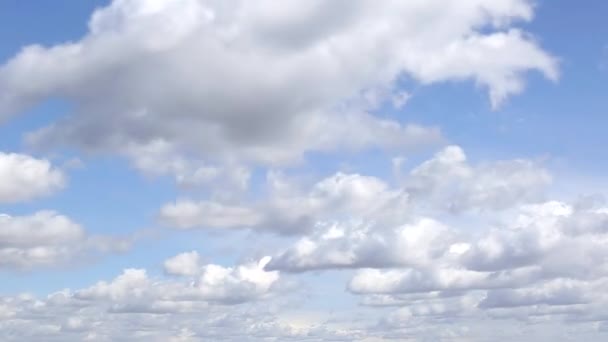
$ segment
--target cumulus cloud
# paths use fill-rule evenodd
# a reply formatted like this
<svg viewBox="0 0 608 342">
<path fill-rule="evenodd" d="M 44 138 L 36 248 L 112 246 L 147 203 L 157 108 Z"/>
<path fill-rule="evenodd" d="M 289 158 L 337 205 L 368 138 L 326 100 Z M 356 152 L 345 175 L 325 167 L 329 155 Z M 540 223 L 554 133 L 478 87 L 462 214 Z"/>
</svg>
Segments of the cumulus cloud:
<svg viewBox="0 0 608 342">
<path fill-rule="evenodd" d="M 233 204 L 210 200 L 197 201 L 191 200 L 180 200 L 162 207 L 159 214 L 161 221 L 170 226 L 182 229 L 202 228 L 207 229 L 221 229 L 244 228 L 276 232 L 283 235 L 300 234 L 310 231 L 321 221 L 328 218 L 351 217 L 354 213 L 363 218 L 380 218 L 387 219 L 402 215 L 399 211 L 406 209 L 407 195 L 399 190 L 391 189 L 388 184 L 379 178 L 339 172 L 312 185 L 307 191 L 288 185 L 281 175 L 269 173 L 267 183 L 270 195 L 259 202 Z"/>
<path fill-rule="evenodd" d="M 400 107 L 408 97 L 393 84 L 405 74 L 424 84 L 454 80 L 470 80 L 488 90 L 494 107 L 523 89 L 525 72 L 538 71 L 550 79 L 557 79 L 556 60 L 541 49 L 532 37 L 514 26 L 517 22 L 530 20 L 533 15 L 533 4 L 527 0 L 477 1 L 448 5 L 438 0 L 421 3 L 386 2 L 380 7 L 373 1 L 291 1 L 287 3 L 232 1 L 226 4 L 213 1 L 193 0 L 169 1 L 117 0 L 92 14 L 87 34 L 78 41 L 46 47 L 35 45 L 27 46 L 0 68 L 0 87 L 5 90 L 0 98 L 0 117 L 4 118 L 49 97 L 62 97 L 75 104 L 75 113 L 29 136 L 30 142 L 40 145 L 75 145 L 87 150 L 110 150 L 130 157 L 136 163 L 151 146 L 163 143 L 176 154 L 201 158 L 206 162 L 251 162 L 277 164 L 297 161 L 308 151 L 333 151 L 337 149 L 359 149 L 371 146 L 407 148 L 437 141 L 440 133 L 435 129 L 378 118 L 364 108 L 348 105 L 372 89 L 392 89 L 386 98 Z"/>
<path fill-rule="evenodd" d="M 174 341 L 178 342 L 210 340 L 219 341 L 267 341 L 270 337 L 286 341 L 296 341 L 316 339 L 346 340 L 362 336 L 355 331 L 347 332 L 313 326 L 302 326 L 279 317 L 270 310 L 265 309 L 262 305 L 253 307 L 216 305 L 210 305 L 206 303 L 186 302 L 181 306 L 175 306 L 170 311 L 164 310 L 137 312 L 123 312 L 113 311 L 103 302 L 77 299 L 72 291 L 64 290 L 41 298 L 25 295 L 0 298 L 0 307 L 5 307 L 13 316 L 0 318 L 0 328 L 7 333 L 2 336 L 7 341 L 89 341 Z"/>
<path fill-rule="evenodd" d="M 67 289 L 41 297 L 25 294 L 0 296 L 0 330 L 8 341 L 524 340 L 540 330 L 564 332 L 561 322 L 575 322 L 604 330 L 608 303 L 608 210 L 603 202 L 552 200 L 547 191 L 553 178 L 537 160 L 518 159 L 473 163 L 459 146 L 446 146 L 424 162 L 405 170 L 406 158 L 394 158 L 395 181 L 355 172 L 334 172 L 309 183 L 298 183 L 285 174 L 313 152 L 391 150 L 398 154 L 444 141 L 439 129 L 378 115 L 385 106 L 405 107 L 413 94 L 402 86 L 404 79 L 418 85 L 467 81 L 488 93 L 490 105 L 497 108 L 510 97 L 523 91 L 530 71 L 556 81 L 559 75 L 556 59 L 540 47 L 539 41 L 518 24 L 533 19 L 535 3 L 527 0 L 383 1 L 115 0 L 94 11 L 84 36 L 74 41 L 50 46 L 28 45 L 0 67 L 0 121 L 51 98 L 65 99 L 73 110 L 47 126 L 26 134 L 26 142 L 34 147 L 56 148 L 62 145 L 79 151 L 119 154 L 147 175 L 173 175 L 181 189 L 204 186 L 203 191 L 182 193 L 159 210 L 158 219 L 164 225 L 178 229 L 246 230 L 275 233 L 260 246 L 232 246 L 251 260 L 231 266 L 205 263 L 197 251 L 181 253 L 162 262 L 164 275 L 129 267 L 116 277 L 79 289 Z M 129 241 L 90 234 L 68 217 L 49 210 L 23 216 L 0 215 L 0 269 L 28 269 L 62 264 L 101 252 L 126 248 Z M 0 203 L 23 202 L 55 192 L 67 183 L 62 172 L 48 161 L 18 154 L 0 154 Z M 346 276 L 346 294 L 361 300 L 356 313 L 340 315 L 333 309 L 344 304 L 329 288 Z M 317 275 L 329 279 L 321 289 L 307 289 Z M 327 319 L 304 317 L 297 309 L 310 310 L 309 317 L 328 310 Z M 284 291 L 289 279 L 306 280 Z M 268 171 L 265 184 L 258 183 L 258 172 Z M 534 323 L 523 329 L 503 329 L 518 324 Z M 504 331 L 520 331 L 506 339 Z"/>
<path fill-rule="evenodd" d="M 27 294 L 0 297 L 0 329 L 8 332 L 8 341 L 21 339 L 59 341 L 102 340 L 155 340 L 204 340 L 208 339 L 263 340 L 269 336 L 283 336 L 287 339 L 305 336 L 309 329 L 299 328 L 277 318 L 271 310 L 265 310 L 263 305 L 251 307 L 252 302 L 269 300 L 279 279 L 279 272 L 269 272 L 262 270 L 270 257 L 266 257 L 257 261 L 247 262 L 231 267 L 212 264 L 198 265 L 195 271 L 182 278 L 164 278 L 150 276 L 145 269 L 126 269 L 111 281 L 100 281 L 86 288 L 74 290 L 67 289 L 39 298 Z M 174 263 L 176 259 L 199 254 L 187 253 L 168 259 L 168 263 Z"/>
<path fill-rule="evenodd" d="M 420 201 L 432 201 L 449 210 L 458 212 L 473 209 L 505 209 L 522 202 L 532 202 L 541 200 L 545 190 L 550 184 L 552 179 L 549 172 L 533 161 L 520 159 L 500 161 L 472 166 L 467 160 L 466 154 L 460 147 L 453 145 L 445 148 L 423 163 L 412 170 L 405 186 L 415 200 Z"/>
<path fill-rule="evenodd" d="M 390 184 L 382 179 L 356 174 L 337 173 L 315 183 L 304 192 L 279 174 L 269 174 L 270 196 L 264 203 L 242 204 L 239 210 L 247 209 L 251 215 L 232 215 L 236 219 L 257 218 L 248 222 L 238 221 L 229 228 L 282 229 L 268 223 L 267 216 L 276 219 L 286 212 L 308 218 L 308 230 L 299 231 L 303 236 L 274 256 L 264 268 L 269 271 L 296 273 L 319 270 L 354 269 L 355 273 L 347 285 L 348 291 L 363 298 L 362 303 L 372 306 L 417 306 L 408 313 L 414 317 L 446 316 L 462 312 L 476 317 L 493 316 L 501 310 L 512 310 L 506 317 L 512 318 L 533 307 L 566 306 L 592 306 L 589 293 L 600 292 L 608 270 L 604 265 L 608 213 L 601 201 L 584 199 L 574 203 L 545 200 L 546 190 L 552 179 L 551 175 L 536 162 L 520 159 L 471 164 L 460 147 L 450 145 L 402 176 L 398 184 Z M 214 223 L 214 212 L 207 211 L 192 220 L 192 226 L 228 228 Z M 206 208 L 207 202 L 202 202 L 192 208 Z M 216 213 L 231 213 L 227 210 Z"/>
<path fill-rule="evenodd" d="M 385 207 L 371 215 L 357 215 L 361 210 L 354 210 L 345 216 L 324 217 L 311 232 L 277 254 L 268 265 L 266 269 L 297 273 L 317 270 L 356 269 L 347 287 L 351 293 L 362 296 L 362 303 L 373 307 L 394 306 L 421 306 L 419 313 L 408 309 L 407 315 L 420 316 L 422 311 L 445 319 L 456 311 L 474 318 L 518 319 L 528 314 L 549 319 L 573 319 L 583 311 L 588 317 L 600 317 L 594 298 L 601 298 L 608 276 L 606 245 L 608 241 L 608 212 L 603 201 L 584 198 L 572 203 L 554 200 L 543 200 L 550 176 L 545 170 L 526 160 L 506 161 L 469 165 L 461 148 L 450 146 L 411 170 L 403 181 L 403 188 L 387 192 L 402 194 L 407 200 L 391 210 L 401 209 L 403 214 L 384 221 L 376 217 L 390 210 Z M 466 308 L 446 306 L 454 300 L 465 300 Z M 445 204 L 460 198 L 464 203 L 457 209 Z M 571 311 L 555 309 L 568 306 Z"/>
<path fill-rule="evenodd" d="M 6 153 L 0 152 L 0 185 L 0 203 L 9 203 L 20 202 L 51 194 L 53 192 L 63 188 L 66 182 L 66 178 L 62 171 L 52 166 L 48 160 L 42 159 L 37 159 L 27 155 L 12 153 Z"/>
<path fill-rule="evenodd" d="M 212 264 L 198 266 L 188 272 L 183 268 L 172 267 L 173 273 L 189 277 L 184 280 L 163 280 L 151 279 L 145 269 L 127 269 L 120 275 L 109 282 L 102 281 L 88 288 L 82 289 L 73 293 L 74 298 L 85 301 L 96 301 L 104 305 L 109 305 L 109 310 L 120 312 L 138 312 L 165 313 L 187 311 L 191 309 L 193 305 L 200 305 L 209 302 L 224 304 L 236 304 L 261 299 L 265 296 L 270 294 L 272 287 L 279 279 L 279 273 L 275 271 L 266 272 L 263 268 L 271 258 L 267 257 L 257 262 L 248 263 L 232 267 L 228 267 Z M 193 256 L 186 254 L 182 254 L 167 260 L 166 265 L 175 266 L 176 260 L 185 258 Z"/>
<path fill-rule="evenodd" d="M 200 258 L 199 254 L 195 250 L 190 252 L 185 252 L 168 259 L 164 263 L 164 269 L 167 274 L 185 276 L 192 276 L 199 272 L 200 266 Z"/>
<path fill-rule="evenodd" d="M 449 231 L 445 226 L 431 219 L 422 219 L 409 224 L 405 224 L 392 230 L 384 230 L 373 225 L 357 224 L 350 226 L 331 225 L 322 229 L 315 235 L 301 239 L 283 253 L 276 257 L 269 265 L 269 269 L 277 269 L 289 271 L 303 271 L 312 269 L 377 267 L 382 268 L 398 265 L 423 265 L 432 262 L 437 254 L 444 254 L 450 243 Z"/>
<path fill-rule="evenodd" d="M 268 196 L 253 202 L 212 199 L 199 200 L 183 199 L 164 205 L 159 212 L 160 220 L 168 226 L 183 229 L 201 228 L 206 229 L 223 229 L 246 228 L 257 230 L 276 232 L 283 235 L 300 234 L 321 230 L 332 222 L 349 220 L 373 227 L 355 228 L 360 232 L 373 230 L 381 226 L 391 227 L 407 221 L 413 214 L 422 210 L 443 211 L 447 210 L 455 214 L 474 211 L 502 211 L 524 203 L 531 203 L 542 199 L 546 188 L 551 182 L 551 175 L 538 164 L 529 160 L 508 160 L 476 165 L 467 162 L 465 153 L 459 146 L 447 146 L 432 158 L 413 168 L 397 187 L 380 178 L 353 173 L 338 172 L 320 180 L 305 189 L 296 185 L 280 173 L 267 173 Z"/>
<path fill-rule="evenodd" d="M 52 211 L 40 211 L 31 215 L 21 216 L 12 216 L 0 213 L 0 268 L 17 269 L 27 269 L 42 266 L 50 266 L 70 262 L 73 258 L 95 252 L 121 251 L 128 248 L 130 242 L 126 239 L 103 236 L 93 236 L 86 233 L 82 227 L 67 217 Z"/>
<path fill-rule="evenodd" d="M 494 229 L 474 231 L 445 226 L 439 231 L 434 229 L 404 230 L 403 238 L 410 238 L 411 245 L 401 244 L 394 230 L 378 230 L 372 233 L 354 230 L 348 234 L 332 234 L 331 230 L 316 238 L 304 238 L 274 259 L 269 268 L 293 272 L 315 269 L 359 268 L 348 284 L 349 292 L 364 296 L 364 304 L 376 306 L 409 306 L 413 303 L 443 302 L 453 297 L 472 296 L 476 299 L 469 302 L 468 310 L 483 317 L 485 311 L 510 310 L 508 314 L 503 311 L 499 316 L 503 318 L 525 316 L 521 310 L 529 314 L 574 318 L 584 312 L 589 316 L 597 315 L 597 300 L 603 300 L 608 270 L 605 266 L 607 233 L 603 228 L 606 222 L 606 210 L 596 206 L 580 206 L 553 201 L 540 204 L 523 205 Z M 546 312 L 548 307 L 565 307 L 572 306 L 571 312 Z"/>
<path fill-rule="evenodd" d="M 451 226 L 429 218 L 420 218 L 409 224 L 386 227 L 347 222 L 323 226 L 313 235 L 304 237 L 273 259 L 268 267 L 289 271 L 316 269 L 352 267 L 357 268 L 404 268 L 384 271 L 371 269 L 361 271 L 354 279 L 350 286 L 358 293 L 370 283 L 372 289 L 389 289 L 368 292 L 416 292 L 521 286 L 545 279 L 561 278 L 592 279 L 603 276 L 606 270 L 601 260 L 607 255 L 602 250 L 607 238 L 604 226 L 606 222 L 606 210 L 595 208 L 580 208 L 561 202 L 552 201 L 539 204 L 521 205 L 504 218 L 491 229 Z M 483 220 L 477 220 L 468 224 L 487 225 Z"/>
</svg>

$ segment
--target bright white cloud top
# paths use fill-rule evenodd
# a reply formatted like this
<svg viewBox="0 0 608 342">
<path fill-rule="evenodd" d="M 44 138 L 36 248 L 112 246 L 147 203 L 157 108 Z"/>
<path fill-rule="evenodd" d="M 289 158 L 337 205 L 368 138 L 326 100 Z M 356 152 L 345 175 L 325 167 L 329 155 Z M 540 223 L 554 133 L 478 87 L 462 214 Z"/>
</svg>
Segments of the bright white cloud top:
<svg viewBox="0 0 608 342">
<path fill-rule="evenodd" d="M 484 95 L 483 107 L 496 116 L 513 96 L 524 95 L 527 82 L 546 87 L 560 79 L 560 59 L 544 49 L 532 26 L 538 3 L 526 0 L 406 1 L 322 0 L 112 0 L 94 10 L 81 37 L 50 44 L 24 44 L 0 65 L 0 124 L 18 131 L 20 141 L 1 144 L 0 164 L 0 232 L 0 272 L 11 276 L 5 290 L 0 283 L 0 340 L 13 341 L 549 341 L 577 335 L 579 340 L 602 341 L 608 326 L 608 206 L 601 197 L 559 192 L 564 179 L 553 173 L 546 157 L 486 152 L 493 148 L 466 139 L 467 127 L 457 127 L 453 120 L 420 120 L 406 109 L 420 96 L 433 104 L 441 92 L 475 85 Z M 22 279 L 50 279 L 54 272 L 67 277 L 62 286 L 32 284 Z M 65 103 L 64 114 L 38 118 L 56 99 Z M 78 170 L 69 168 L 69 157 L 86 160 Z M 128 199 L 113 207 L 112 201 L 123 197 Z"/>
</svg>

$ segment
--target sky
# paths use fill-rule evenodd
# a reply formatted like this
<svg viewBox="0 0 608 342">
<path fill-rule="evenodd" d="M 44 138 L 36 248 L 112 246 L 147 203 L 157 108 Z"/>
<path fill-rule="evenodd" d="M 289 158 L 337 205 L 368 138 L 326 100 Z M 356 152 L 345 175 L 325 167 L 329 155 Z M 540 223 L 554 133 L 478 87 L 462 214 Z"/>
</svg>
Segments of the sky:
<svg viewBox="0 0 608 342">
<path fill-rule="evenodd" d="M 608 334 L 608 218 L 607 188 L 608 102 L 608 4 L 601 1 L 531 0 L 402 1 L 322 0 L 197 0 L 27 1 L 0 1 L 0 341 L 606 341 Z"/>
</svg>

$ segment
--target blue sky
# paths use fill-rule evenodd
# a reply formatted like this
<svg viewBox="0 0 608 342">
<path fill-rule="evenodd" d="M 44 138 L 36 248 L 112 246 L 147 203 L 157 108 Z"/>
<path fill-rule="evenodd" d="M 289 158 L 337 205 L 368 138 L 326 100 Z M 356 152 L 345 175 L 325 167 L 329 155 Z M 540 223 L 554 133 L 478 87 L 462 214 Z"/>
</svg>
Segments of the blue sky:
<svg viewBox="0 0 608 342">
<path fill-rule="evenodd" d="M 6 1 L 0 3 L 0 205 L 0 305 L 0 331 L 11 341 L 150 340 L 154 341 L 263 340 L 433 341 L 548 340 L 569 336 L 597 342 L 605 339 L 605 320 L 608 210 L 604 202 L 607 163 L 608 49 L 607 3 L 520 0 L 408 3 L 292 1 L 279 6 L 271 1 L 137 0 L 58 2 Z M 44 318 L 34 316 L 33 300 L 23 294 L 32 294 L 44 308 Z M 55 303 L 52 294 L 65 289 L 63 304 Z"/>
</svg>

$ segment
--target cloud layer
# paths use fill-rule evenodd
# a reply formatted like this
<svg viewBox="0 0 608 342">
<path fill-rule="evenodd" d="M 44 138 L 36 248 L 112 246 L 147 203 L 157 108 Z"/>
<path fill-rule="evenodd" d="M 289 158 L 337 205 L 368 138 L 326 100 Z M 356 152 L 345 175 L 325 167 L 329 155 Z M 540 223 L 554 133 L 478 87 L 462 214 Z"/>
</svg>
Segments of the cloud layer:
<svg viewBox="0 0 608 342">
<path fill-rule="evenodd" d="M 39 152 L 124 158 L 142 174 L 174 177 L 176 189 L 163 189 L 135 206 L 143 211 L 126 213 L 134 222 L 147 214 L 151 244 L 99 266 L 107 275 L 86 285 L 50 292 L 0 294 L 0 332 L 6 341 L 452 341 L 555 340 L 568 336 L 601 338 L 608 329 L 608 207 L 601 197 L 559 196 L 551 189 L 557 180 L 539 158 L 478 161 L 457 145 L 447 145 L 441 127 L 406 121 L 402 110 L 416 94 L 411 88 L 450 82 L 482 90 L 493 110 L 524 90 L 530 71 L 554 82 L 559 78 L 558 60 L 542 48 L 539 39 L 522 27 L 534 17 L 535 3 L 527 0 L 385 0 L 284 1 L 208 0 L 115 0 L 91 13 L 85 35 L 73 41 L 48 46 L 28 45 L 0 66 L 0 119 L 3 123 L 52 98 L 67 102 L 70 111 L 23 134 L 26 148 Z M 0 272 L 35 272 L 39 267 L 95 266 L 98 255 L 127 251 L 138 239 L 93 234 L 65 214 L 41 208 L 36 200 L 66 188 L 68 172 L 46 160 L 18 153 L 0 153 L 0 204 L 6 204 L 0 215 Z M 384 165 L 346 166 L 351 155 Z M 114 214 L 100 207 L 98 220 Z"/>
</svg>

